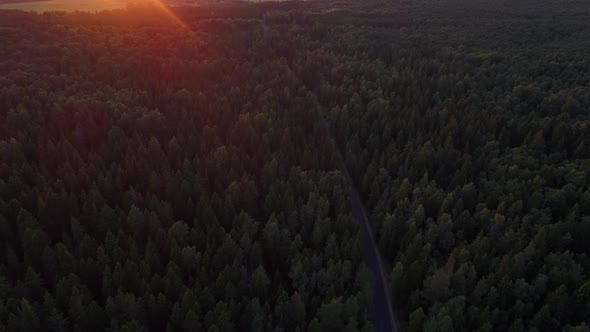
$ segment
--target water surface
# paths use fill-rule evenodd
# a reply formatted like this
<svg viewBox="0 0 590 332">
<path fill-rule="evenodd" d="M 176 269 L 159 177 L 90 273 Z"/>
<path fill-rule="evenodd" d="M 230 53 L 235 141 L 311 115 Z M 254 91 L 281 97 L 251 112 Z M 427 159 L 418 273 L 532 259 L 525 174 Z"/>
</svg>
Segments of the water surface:
<svg viewBox="0 0 590 332">
<path fill-rule="evenodd" d="M 0 4 L 0 9 L 14 9 L 39 12 L 50 11 L 86 11 L 90 12 L 122 8 L 126 6 L 125 1 L 119 0 L 50 0 L 46 1 L 26 2 L 16 3 Z"/>
</svg>

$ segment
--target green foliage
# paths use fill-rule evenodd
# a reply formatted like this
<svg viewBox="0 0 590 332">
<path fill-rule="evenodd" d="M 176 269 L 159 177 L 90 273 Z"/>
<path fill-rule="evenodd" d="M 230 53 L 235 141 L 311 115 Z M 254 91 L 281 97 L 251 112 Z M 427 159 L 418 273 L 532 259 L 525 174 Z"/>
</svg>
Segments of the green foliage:
<svg viewBox="0 0 590 332">
<path fill-rule="evenodd" d="M 576 32 L 589 20 L 586 3 L 563 7 L 555 1 L 532 2 L 524 0 L 498 5 L 480 1 L 403 3 L 372 10 L 359 4 L 359 18 L 333 14 L 334 22 L 346 18 L 354 28 L 332 28 L 337 32 L 318 52 L 337 58 L 330 74 L 324 74 L 319 85 L 332 94 L 320 94 L 320 102 L 331 111 L 332 127 L 353 177 L 371 213 L 377 241 L 391 272 L 391 286 L 397 307 L 410 330 L 560 330 L 587 325 L 587 308 L 580 292 L 588 275 L 588 243 L 584 238 L 588 214 L 586 196 L 590 166 L 587 151 L 590 69 L 588 41 Z M 560 8 L 561 17 L 552 16 Z"/>
<path fill-rule="evenodd" d="M 356 329 L 367 325 L 367 295 L 357 275 L 362 269 L 358 227 L 352 217 L 343 177 L 334 168 L 327 133 L 318 130 L 318 100 L 281 54 L 290 43 L 271 45 L 259 35 L 260 19 L 271 7 L 286 13 L 298 13 L 298 4 L 255 5 L 237 4 L 209 5 L 210 13 L 194 8 L 176 9 L 185 21 L 196 24 L 191 32 L 169 24 L 159 16 L 147 15 L 140 7 L 101 13 L 49 13 L 1 12 L 0 118 L 0 329 L 65 331 L 266 330 L 304 331 L 320 313 L 323 304 L 341 300 L 342 328 Z M 289 18 L 283 18 L 282 28 L 289 26 Z"/>
<path fill-rule="evenodd" d="M 587 331 L 589 306 L 590 168 L 590 64 L 587 3 L 519 0 L 506 3 L 475 1 L 369 3 L 363 2 L 314 2 L 205 4 L 197 8 L 174 8 L 191 29 L 183 29 L 136 8 L 96 13 L 50 13 L 0 12 L 0 319 L 0 330 L 157 331 L 169 330 L 238 331 L 373 331 L 359 228 L 353 220 L 347 182 L 336 168 L 331 132 L 369 213 L 374 234 L 384 259 L 396 308 L 405 327 L 412 331 L 503 331 L 546 330 Z M 269 27 L 267 35 L 260 32 L 263 15 Z"/>
</svg>

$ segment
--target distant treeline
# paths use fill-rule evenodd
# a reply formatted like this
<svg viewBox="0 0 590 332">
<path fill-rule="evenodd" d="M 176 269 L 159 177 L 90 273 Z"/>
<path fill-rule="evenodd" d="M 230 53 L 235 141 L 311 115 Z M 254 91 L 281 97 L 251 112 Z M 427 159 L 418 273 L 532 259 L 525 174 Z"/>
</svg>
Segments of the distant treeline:
<svg viewBox="0 0 590 332">
<path fill-rule="evenodd" d="M 36 2 L 47 1 L 51 1 L 49 0 L 0 0 L 0 4 L 17 3 L 21 3 Z"/>
</svg>

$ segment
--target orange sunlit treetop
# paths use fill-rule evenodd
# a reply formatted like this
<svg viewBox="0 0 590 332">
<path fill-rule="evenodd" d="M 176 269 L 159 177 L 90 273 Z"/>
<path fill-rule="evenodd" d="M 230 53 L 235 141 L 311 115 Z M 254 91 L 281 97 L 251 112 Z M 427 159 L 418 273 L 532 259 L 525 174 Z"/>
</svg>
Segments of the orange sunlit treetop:
<svg viewBox="0 0 590 332">
<path fill-rule="evenodd" d="M 178 25 L 178 26 L 183 28 L 188 29 L 188 25 L 181 20 L 172 10 L 161 1 L 163 0 L 141 0 L 149 4 L 154 6 L 161 11 L 172 20 L 173 23 Z"/>
<path fill-rule="evenodd" d="M 184 22 L 165 4 L 164 4 L 162 0 L 132 0 L 127 2 L 128 5 L 145 5 L 152 6 L 163 13 L 176 25 L 184 29 L 189 29 L 188 25 Z"/>
</svg>

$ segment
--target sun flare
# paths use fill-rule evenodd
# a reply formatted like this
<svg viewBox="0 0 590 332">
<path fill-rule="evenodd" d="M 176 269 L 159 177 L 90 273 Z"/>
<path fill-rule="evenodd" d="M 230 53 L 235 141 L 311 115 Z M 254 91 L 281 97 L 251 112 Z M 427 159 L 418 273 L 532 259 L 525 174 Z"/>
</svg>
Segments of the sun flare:
<svg viewBox="0 0 590 332">
<path fill-rule="evenodd" d="M 127 3 L 131 4 L 135 3 L 136 4 L 145 4 L 153 6 L 159 10 L 163 13 L 176 25 L 184 29 L 189 29 L 189 26 L 176 15 L 162 0 L 143 0 L 139 1 L 135 0 L 136 1 L 130 1 Z"/>
</svg>

